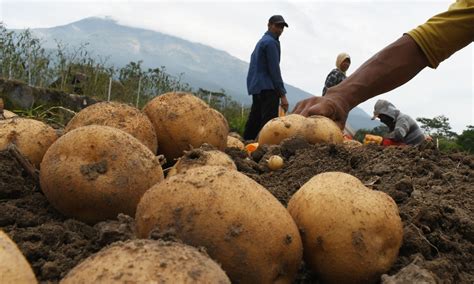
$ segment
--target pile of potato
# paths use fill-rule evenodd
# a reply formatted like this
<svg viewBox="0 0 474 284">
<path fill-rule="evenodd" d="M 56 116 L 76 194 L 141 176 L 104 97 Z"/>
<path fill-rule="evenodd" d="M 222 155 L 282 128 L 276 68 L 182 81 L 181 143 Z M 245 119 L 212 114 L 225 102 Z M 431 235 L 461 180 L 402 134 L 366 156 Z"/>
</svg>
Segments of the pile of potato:
<svg viewBox="0 0 474 284">
<path fill-rule="evenodd" d="M 403 233 L 397 206 L 388 195 L 365 187 L 357 178 L 343 173 L 323 173 L 312 178 L 295 193 L 286 208 L 264 187 L 240 172 L 231 158 L 222 151 L 227 147 L 245 150 L 242 140 L 229 135 L 228 123 L 222 115 L 191 94 L 172 92 L 156 97 L 145 106 L 144 113 L 127 105 L 115 103 L 98 103 L 79 112 L 67 125 L 64 135 L 58 138 L 54 129 L 37 121 L 15 118 L 0 121 L 0 148 L 14 142 L 24 155 L 40 168 L 41 189 L 51 204 L 64 215 L 92 224 L 103 220 L 114 219 L 121 213 L 135 217 L 137 239 L 115 243 L 85 260 L 67 274 L 61 283 L 125 282 L 234 283 L 292 283 L 304 257 L 305 262 L 323 283 L 374 283 L 390 268 L 397 256 Z M 342 132 L 332 120 L 319 116 L 306 118 L 299 115 L 288 115 L 271 120 L 262 129 L 258 138 L 258 144 L 279 144 L 285 137 L 302 136 L 310 143 L 343 143 Z M 30 282 L 35 282 L 34 276 L 6 237 L 0 232 L 0 249 L 8 246 L 15 260 L 4 260 L 5 250 L 0 251 L 0 271 L 20 284 L 19 274 Z M 286 166 L 282 157 L 275 155 L 267 159 L 269 170 L 280 170 Z M 166 179 L 157 153 L 163 154 L 170 163 L 177 161 L 168 171 Z M 143 239 L 171 236 L 183 243 L 175 243 Z M 202 253 L 195 247 L 204 248 L 208 255 Z"/>
<path fill-rule="evenodd" d="M 289 115 L 275 118 L 266 123 L 259 133 L 258 140 L 259 145 L 269 144 L 270 145 L 277 145 L 287 138 L 298 136 L 302 137 L 312 144 L 323 143 L 331 143 L 338 144 L 343 142 L 343 134 L 337 125 L 330 119 L 323 116 L 316 116 L 306 117 L 296 114 L 291 114 Z"/>
</svg>

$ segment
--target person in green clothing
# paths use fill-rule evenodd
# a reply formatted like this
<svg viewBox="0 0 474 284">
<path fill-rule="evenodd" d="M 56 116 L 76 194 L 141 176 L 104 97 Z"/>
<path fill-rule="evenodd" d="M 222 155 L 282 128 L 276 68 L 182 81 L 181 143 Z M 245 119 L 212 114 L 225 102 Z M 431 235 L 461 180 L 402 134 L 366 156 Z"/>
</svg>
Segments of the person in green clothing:
<svg viewBox="0 0 474 284">
<path fill-rule="evenodd" d="M 474 38 L 474 0 L 457 0 L 448 10 L 432 17 L 425 23 L 410 31 L 397 40 L 380 51 L 368 60 L 350 76 L 339 84 L 329 89 L 324 97 L 314 97 L 298 102 L 292 112 L 306 116 L 315 115 L 322 115 L 332 119 L 343 129 L 350 110 L 359 104 L 371 98 L 394 89 L 408 82 L 426 67 L 435 68 L 443 61 L 459 50 L 473 42 Z"/>
</svg>

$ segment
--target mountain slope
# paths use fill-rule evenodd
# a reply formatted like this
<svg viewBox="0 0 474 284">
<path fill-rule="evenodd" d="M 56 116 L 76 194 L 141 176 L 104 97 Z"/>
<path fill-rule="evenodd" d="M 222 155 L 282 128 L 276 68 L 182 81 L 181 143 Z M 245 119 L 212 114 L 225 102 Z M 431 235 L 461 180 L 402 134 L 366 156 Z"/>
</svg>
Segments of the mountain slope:
<svg viewBox="0 0 474 284">
<path fill-rule="evenodd" d="M 247 104 L 251 104 L 251 97 L 247 95 L 246 86 L 246 76 L 248 68 L 248 63 L 230 55 L 229 53 L 198 43 L 191 42 L 180 38 L 149 30 L 120 25 L 116 21 L 106 18 L 91 17 L 65 25 L 49 28 L 31 29 L 32 33 L 42 39 L 46 48 L 57 49 L 56 40 L 75 48 L 81 44 L 88 43 L 87 49 L 100 56 L 109 58 L 108 62 L 118 67 L 123 66 L 131 61 L 142 60 L 144 68 L 151 68 L 165 66 L 167 72 L 175 76 L 184 73 L 181 80 L 188 83 L 194 88 L 203 88 L 215 91 L 223 89 L 237 101 Z M 290 104 L 294 106 L 297 101 L 310 97 L 309 93 L 290 85 L 286 85 Z M 363 115 L 362 121 L 350 124 L 364 125 L 364 121 L 370 121 L 370 117 L 361 110 L 362 114 L 358 111 L 356 116 L 350 115 L 359 121 Z M 355 129 L 361 128 L 354 126 Z"/>
</svg>

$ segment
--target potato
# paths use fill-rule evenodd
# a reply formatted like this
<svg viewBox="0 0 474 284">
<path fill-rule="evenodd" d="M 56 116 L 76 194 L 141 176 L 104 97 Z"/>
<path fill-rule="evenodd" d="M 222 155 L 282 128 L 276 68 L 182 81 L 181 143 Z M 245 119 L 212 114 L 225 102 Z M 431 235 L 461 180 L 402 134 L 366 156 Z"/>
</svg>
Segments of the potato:
<svg viewBox="0 0 474 284">
<path fill-rule="evenodd" d="M 243 141 L 243 140 L 242 136 L 238 133 L 233 131 L 234 132 L 229 132 L 228 136 L 234 137 L 235 138 L 239 140 L 239 141 Z"/>
<path fill-rule="evenodd" d="M 0 150 L 5 150 L 11 142 L 18 148 L 18 149 L 34 166 L 38 168 L 46 151 L 58 137 L 54 129 L 43 122 L 32 119 L 13 117 L 15 118 L 4 120 L 0 120 Z"/>
<path fill-rule="evenodd" d="M 363 144 L 356 140 L 344 140 L 343 143 L 344 146 L 350 148 L 356 148 L 362 146 Z"/>
<path fill-rule="evenodd" d="M 343 133 L 340 129 L 335 122 L 328 118 L 323 116 L 313 116 L 306 118 L 305 132 L 304 136 L 310 144 L 325 143 L 329 143 L 338 144 L 343 142 Z"/>
<path fill-rule="evenodd" d="M 287 116 L 279 117 L 275 118 L 266 123 L 261 130 L 258 136 L 258 141 L 259 145 L 269 144 L 270 145 L 278 145 L 283 140 L 290 137 L 299 136 L 297 135 L 303 136 L 304 134 L 302 130 L 304 126 L 306 121 L 305 117 L 297 114 L 291 114 Z"/>
<path fill-rule="evenodd" d="M 106 126 L 91 125 L 78 128 L 67 133 L 58 139 L 47 151 L 41 164 L 40 177 L 41 188 L 47 198 L 54 207 L 66 216 L 73 217 L 85 222 L 92 223 L 116 217 L 120 212 L 134 217 L 137 203 L 145 191 L 159 181 L 163 180 L 163 172 L 157 157 L 137 139 L 122 130 Z"/>
<path fill-rule="evenodd" d="M 230 283 L 230 281 L 220 266 L 207 256 L 193 247 L 178 243 L 152 240 L 130 240 L 125 242 L 117 242 L 102 250 L 86 259 L 74 268 L 62 279 L 61 284 L 87 283 Z"/>
<path fill-rule="evenodd" d="M 179 173 L 183 173 L 189 169 L 198 167 L 206 165 L 211 166 L 221 166 L 226 168 L 230 170 L 238 170 L 233 160 L 225 153 L 221 151 L 217 150 L 204 150 L 200 148 L 185 152 L 185 155 L 178 160 L 168 173 L 168 177 L 175 175 Z"/>
<path fill-rule="evenodd" d="M 170 92 L 156 97 L 152 100 L 144 107 L 144 111 L 153 123 L 157 135 L 158 143 L 160 146 L 158 152 L 166 157 L 167 161 L 171 162 L 175 159 L 183 155 L 183 151 L 200 147 L 204 142 L 213 145 L 219 150 L 224 150 L 226 146 L 229 129 L 227 122 L 223 115 L 211 108 L 203 101 L 190 93 L 176 92 Z"/>
<path fill-rule="evenodd" d="M 284 162 L 282 158 L 280 156 L 276 155 L 273 155 L 269 157 L 267 164 L 269 169 L 272 170 L 277 170 L 282 168 L 284 164 Z"/>
<path fill-rule="evenodd" d="M 16 245 L 4 232 L 0 230 L 0 283 L 7 283 L 24 284 L 37 283 L 37 281 L 30 265 Z"/>
<path fill-rule="evenodd" d="M 301 240 L 296 226 L 288 212 L 281 203 L 264 188 L 256 182 L 238 171 L 230 171 L 226 168 L 213 166 L 205 166 L 187 170 L 186 174 L 175 175 L 154 186 L 144 194 L 137 208 L 136 220 L 138 237 L 147 238 L 151 232 L 155 235 L 172 233 L 187 244 L 198 247 L 203 245 L 211 257 L 220 263 L 232 281 L 236 283 L 291 283 L 300 265 L 302 254 Z"/>
<path fill-rule="evenodd" d="M 13 117 L 17 117 L 18 116 L 14 113 L 8 110 L 3 109 L 5 110 L 3 110 L 3 115 L 4 119 L 8 119 Z M 1 115 L 0 118 L 1 120 Z"/>
<path fill-rule="evenodd" d="M 237 148 L 241 150 L 244 150 L 245 148 L 244 143 L 238 139 L 234 137 L 230 136 L 227 136 L 227 148 Z"/>
<path fill-rule="evenodd" d="M 382 192 L 373 190 L 366 187 L 356 178 L 348 174 L 337 172 L 326 172 L 313 177 L 296 192 L 288 203 L 288 209 L 300 229 L 305 232 L 302 235 L 305 261 L 324 283 L 369 283 L 378 281 L 383 273 L 389 270 L 396 259 L 402 241 L 403 229 L 397 206 L 390 196 Z"/>
<path fill-rule="evenodd" d="M 63 131 L 66 133 L 81 126 L 94 125 L 99 125 L 108 126 L 120 129 L 130 134 L 136 138 L 149 148 L 152 152 L 156 154 L 158 145 L 157 144 L 157 137 L 153 125 L 146 115 L 139 110 L 126 104 L 115 102 L 101 102 L 92 105 L 82 110 L 71 119 Z"/>
</svg>

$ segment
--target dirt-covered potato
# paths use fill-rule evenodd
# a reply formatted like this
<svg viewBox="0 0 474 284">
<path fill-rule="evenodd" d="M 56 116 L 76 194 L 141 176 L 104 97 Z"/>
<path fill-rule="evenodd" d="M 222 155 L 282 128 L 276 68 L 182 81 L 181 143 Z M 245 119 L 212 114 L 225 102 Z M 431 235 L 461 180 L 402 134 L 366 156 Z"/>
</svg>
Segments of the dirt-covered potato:
<svg viewBox="0 0 474 284">
<path fill-rule="evenodd" d="M 237 148 L 244 151 L 245 147 L 244 143 L 237 138 L 234 137 L 229 135 L 228 137 L 227 135 L 227 148 Z"/>
<path fill-rule="evenodd" d="M 305 117 L 297 114 L 291 114 L 287 116 L 278 117 L 271 120 L 265 124 L 259 133 L 258 138 L 258 142 L 260 146 L 265 144 L 272 145 L 278 145 L 283 140 L 290 137 L 299 136 L 304 136 L 303 129 L 306 121 Z"/>
<path fill-rule="evenodd" d="M 383 273 L 389 270 L 396 259 L 401 245 L 403 234 L 403 229 L 397 206 L 390 196 L 380 191 L 372 190 L 366 187 L 356 178 L 348 174 L 337 172 L 327 172 L 315 176 L 306 183 L 293 195 L 288 204 L 288 209 L 299 228 L 305 233 L 302 235 L 305 261 L 324 283 L 372 283 L 378 281 Z"/>
<path fill-rule="evenodd" d="M 86 259 L 74 268 L 62 279 L 61 284 L 91 283 L 186 283 L 231 283 L 221 267 L 206 255 L 193 247 L 178 243 L 155 240 L 130 240 L 125 242 L 117 242 L 104 249 Z"/>
<path fill-rule="evenodd" d="M 342 132 L 335 122 L 328 118 L 323 116 L 312 116 L 306 118 L 305 128 L 305 132 L 304 136 L 310 144 L 325 143 L 331 143 L 338 144 L 343 142 L 343 134 Z"/>
<path fill-rule="evenodd" d="M 356 140 L 344 140 L 343 143 L 344 146 L 350 148 L 355 148 L 363 146 L 363 144 Z"/>
<path fill-rule="evenodd" d="M 146 115 L 139 110 L 126 104 L 115 102 L 101 102 L 92 105 L 82 110 L 71 119 L 65 128 L 64 132 L 66 133 L 81 126 L 94 125 L 100 125 L 113 127 L 124 131 L 130 134 L 136 138 L 149 148 L 152 152 L 156 154 L 158 145 L 157 144 L 157 137 L 153 125 Z"/>
<path fill-rule="evenodd" d="M 169 170 L 167 177 L 169 177 L 186 171 L 189 169 L 204 166 L 221 166 L 226 168 L 230 170 L 237 170 L 236 166 L 232 159 L 225 153 L 221 151 L 217 150 L 207 150 L 200 148 L 189 151 L 186 151 L 184 155 L 180 158 L 178 160 L 174 166 Z"/>
<path fill-rule="evenodd" d="M 47 198 L 54 207 L 66 216 L 73 217 L 85 222 L 92 223 L 106 219 L 115 218 L 120 212 L 134 217 L 136 206 L 143 193 L 156 183 L 163 180 L 163 172 L 157 157 L 137 139 L 122 130 L 106 126 L 91 125 L 78 128 L 67 133 L 58 139 L 47 151 L 41 164 L 40 177 L 41 188 Z"/>
<path fill-rule="evenodd" d="M 166 157 L 167 161 L 171 162 L 175 159 L 183 155 L 183 151 L 199 147 L 204 143 L 210 144 L 221 150 L 225 149 L 227 142 L 227 137 L 229 130 L 227 122 L 223 115 L 211 108 L 203 101 L 197 97 L 189 93 L 177 92 L 170 92 L 156 97 L 152 100 L 144 107 L 144 111 L 152 122 L 156 132 L 159 146 L 158 152 Z"/>
<path fill-rule="evenodd" d="M 38 168 L 46 151 L 58 137 L 54 129 L 43 122 L 32 119 L 16 117 L 4 120 L 0 120 L 0 150 L 5 150 L 10 143 L 14 143 L 19 150 L 34 166 Z"/>
<path fill-rule="evenodd" d="M 137 208 L 136 220 L 138 237 L 147 238 L 151 233 L 155 236 L 171 234 L 190 245 L 205 247 L 208 254 L 219 263 L 232 281 L 236 283 L 291 283 L 300 265 L 302 254 L 301 240 L 295 223 L 283 205 L 263 187 L 242 173 L 215 166 L 204 166 L 188 170 L 185 174 L 175 175 L 154 186 L 144 194 Z"/>
<path fill-rule="evenodd" d="M 1 229 L 0 232 L 0 283 L 7 283 L 24 284 L 37 283 L 37 281 L 30 265 L 16 245 Z"/>
</svg>

